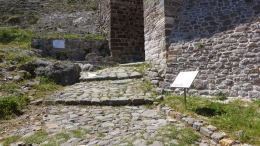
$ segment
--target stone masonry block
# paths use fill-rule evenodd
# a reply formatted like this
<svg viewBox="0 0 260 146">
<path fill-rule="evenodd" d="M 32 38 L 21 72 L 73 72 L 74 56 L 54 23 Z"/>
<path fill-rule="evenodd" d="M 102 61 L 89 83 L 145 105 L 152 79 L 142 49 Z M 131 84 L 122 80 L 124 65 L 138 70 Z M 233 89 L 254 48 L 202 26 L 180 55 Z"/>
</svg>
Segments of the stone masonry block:
<svg viewBox="0 0 260 146">
<path fill-rule="evenodd" d="M 212 140 L 217 143 L 219 143 L 220 140 L 224 138 L 225 135 L 221 133 L 213 133 L 211 136 Z"/>
<path fill-rule="evenodd" d="M 204 125 L 202 123 L 198 122 L 194 122 L 193 124 L 193 128 L 198 131 L 200 130 L 200 128 Z"/>
<path fill-rule="evenodd" d="M 234 142 L 234 140 L 228 139 L 223 139 L 219 141 L 220 145 L 223 146 L 232 146 L 232 145 Z"/>
<path fill-rule="evenodd" d="M 209 128 L 204 127 L 200 127 L 200 133 L 201 133 L 206 136 L 209 137 L 210 137 L 210 136 L 213 132 L 208 129 Z"/>
</svg>

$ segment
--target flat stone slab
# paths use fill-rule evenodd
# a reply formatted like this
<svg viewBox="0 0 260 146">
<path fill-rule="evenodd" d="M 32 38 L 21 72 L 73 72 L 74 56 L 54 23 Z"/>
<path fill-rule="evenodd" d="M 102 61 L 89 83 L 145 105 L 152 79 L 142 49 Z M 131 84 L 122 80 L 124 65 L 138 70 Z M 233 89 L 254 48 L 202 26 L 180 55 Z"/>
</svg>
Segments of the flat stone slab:
<svg viewBox="0 0 260 146">
<path fill-rule="evenodd" d="M 81 72 L 80 82 L 88 81 L 92 81 L 109 80 L 121 80 L 125 79 L 140 78 L 144 76 L 136 70 L 139 70 L 135 67 L 132 67 L 120 66 L 118 67 L 108 68 L 94 72 Z"/>
</svg>

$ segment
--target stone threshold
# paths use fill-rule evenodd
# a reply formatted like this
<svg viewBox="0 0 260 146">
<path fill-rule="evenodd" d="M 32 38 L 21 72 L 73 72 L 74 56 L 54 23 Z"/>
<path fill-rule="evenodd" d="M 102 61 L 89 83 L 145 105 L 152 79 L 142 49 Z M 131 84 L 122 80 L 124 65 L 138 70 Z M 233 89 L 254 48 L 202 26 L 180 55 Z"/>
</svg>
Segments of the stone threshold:
<svg viewBox="0 0 260 146">
<path fill-rule="evenodd" d="M 92 77 L 82 78 L 78 79 L 80 80 L 80 82 L 92 81 L 96 81 L 109 80 L 120 80 L 131 79 L 138 78 L 142 78 L 143 76 L 139 74 L 132 74 L 128 76 L 98 76 Z"/>
<path fill-rule="evenodd" d="M 100 98 L 94 98 L 91 100 L 81 100 L 73 99 L 65 100 L 61 99 L 49 100 L 39 99 L 31 102 L 30 104 L 37 105 L 45 104 L 48 105 L 57 105 L 55 104 L 70 105 L 76 106 L 79 105 L 87 105 L 92 106 L 90 105 L 97 106 L 123 106 L 130 105 L 134 106 L 145 105 L 151 105 L 155 102 L 154 101 L 153 99 L 136 98 L 132 99 L 126 98 L 118 98 L 112 99 L 104 98 L 98 99 Z"/>
</svg>

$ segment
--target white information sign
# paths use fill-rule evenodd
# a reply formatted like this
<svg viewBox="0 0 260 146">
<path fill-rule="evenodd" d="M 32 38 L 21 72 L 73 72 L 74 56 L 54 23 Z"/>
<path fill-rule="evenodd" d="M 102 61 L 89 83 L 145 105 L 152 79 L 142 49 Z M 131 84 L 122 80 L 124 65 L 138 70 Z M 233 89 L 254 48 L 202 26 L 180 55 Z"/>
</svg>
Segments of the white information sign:
<svg viewBox="0 0 260 146">
<path fill-rule="evenodd" d="M 53 40 L 53 48 L 59 48 L 64 49 L 65 47 L 65 40 Z"/>
<path fill-rule="evenodd" d="M 192 83 L 196 77 L 199 71 L 190 71 L 188 72 L 180 72 L 173 83 L 172 82 L 171 87 L 186 88 L 190 88 L 190 87 Z"/>
</svg>

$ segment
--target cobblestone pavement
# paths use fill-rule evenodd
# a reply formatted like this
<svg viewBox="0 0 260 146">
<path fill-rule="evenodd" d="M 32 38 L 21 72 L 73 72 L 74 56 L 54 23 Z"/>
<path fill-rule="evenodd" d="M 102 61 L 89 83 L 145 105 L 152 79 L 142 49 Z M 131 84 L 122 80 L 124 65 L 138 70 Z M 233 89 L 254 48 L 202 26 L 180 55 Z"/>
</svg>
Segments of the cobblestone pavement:
<svg viewBox="0 0 260 146">
<path fill-rule="evenodd" d="M 37 132 L 42 131 L 46 132 L 47 136 L 38 144 L 32 145 L 52 145 L 71 146 L 75 145 L 98 146 L 115 146 L 113 145 L 124 146 L 130 145 L 139 146 L 145 146 L 181 145 L 182 136 L 182 132 L 178 133 L 176 137 L 163 137 L 162 135 L 171 131 L 163 130 L 166 126 L 172 125 L 176 129 L 188 129 L 185 125 L 178 121 L 158 112 L 156 108 L 152 103 L 154 98 L 152 92 L 142 89 L 143 85 L 143 79 L 137 76 L 137 71 L 135 77 L 131 77 L 131 73 L 133 74 L 136 69 L 127 67 L 109 69 L 105 70 L 106 74 L 115 73 L 115 80 L 86 81 L 86 80 L 74 85 L 66 87 L 62 92 L 46 98 L 44 103 L 50 102 L 55 105 L 40 104 L 39 106 L 31 105 L 28 111 L 23 115 L 7 123 L 0 124 L 5 129 L 2 133 L 3 136 L 18 135 L 22 136 L 21 141 L 36 134 Z M 209 141 L 201 136 L 196 141 L 188 145 L 211 145 Z M 105 76 L 104 70 L 96 76 Z M 122 74 L 129 76 L 119 79 Z M 21 142 L 11 144 L 14 146 L 21 144 Z M 66 103 L 61 105 L 58 103 Z M 87 74 L 86 72 L 81 74 Z"/>
</svg>

